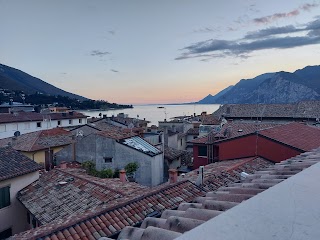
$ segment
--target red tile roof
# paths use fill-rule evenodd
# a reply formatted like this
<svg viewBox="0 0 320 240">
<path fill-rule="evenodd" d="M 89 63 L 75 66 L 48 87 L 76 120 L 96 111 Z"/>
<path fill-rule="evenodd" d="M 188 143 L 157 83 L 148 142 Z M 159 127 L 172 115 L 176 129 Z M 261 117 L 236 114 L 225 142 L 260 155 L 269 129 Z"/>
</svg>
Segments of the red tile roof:
<svg viewBox="0 0 320 240">
<path fill-rule="evenodd" d="M 249 157 L 251 158 L 246 158 L 234 160 L 230 160 L 217 162 L 204 166 L 204 183 L 202 187 L 208 191 L 212 191 L 222 186 L 225 186 L 236 181 L 240 180 L 240 172 L 252 173 L 257 170 L 265 168 L 273 165 L 274 164 L 260 157 Z M 189 180 L 192 182 L 196 183 L 198 176 L 198 168 L 188 173 L 186 173 L 184 177 L 180 176 L 178 180 Z"/>
<path fill-rule="evenodd" d="M 46 149 L 50 147 L 64 146 L 72 143 L 72 133 L 61 128 L 53 128 L 55 129 L 44 130 L 23 134 L 15 138 L 10 138 L 0 139 L 0 146 L 7 146 L 9 143 L 15 149 L 19 151 L 24 151 L 28 152 L 33 151 L 37 151 L 42 149 Z"/>
<path fill-rule="evenodd" d="M 139 195 L 149 188 L 133 183 L 123 183 L 118 179 L 102 179 L 89 176 L 79 169 L 56 169 L 42 175 L 40 179 L 30 185 L 19 192 L 18 198 L 22 203 L 36 218 L 42 224 L 50 223 L 53 221 L 64 221 L 84 213 L 89 210 L 93 212 L 98 209 L 106 208 L 113 204 L 119 203 L 133 198 Z"/>
<path fill-rule="evenodd" d="M 166 209 L 174 209 L 182 202 L 189 202 L 198 196 L 204 196 L 205 192 L 189 181 L 184 181 L 174 184 L 160 186 L 134 199 L 119 204 L 115 204 L 107 208 L 102 208 L 99 210 L 90 210 L 83 214 L 58 221 L 53 222 L 14 236 L 13 239 L 35 239 L 40 238 L 48 240 L 53 239 L 57 240 L 57 235 L 61 239 L 84 239 L 98 239 L 105 236 L 110 236 L 119 232 L 126 226 L 132 226 L 141 222 L 149 215 L 158 215 Z M 69 194 L 63 194 L 67 198 L 73 196 Z M 90 187 L 87 187 L 89 192 Z"/>
<path fill-rule="evenodd" d="M 283 125 L 260 131 L 259 134 L 266 137 L 296 148 L 300 149 L 304 151 L 309 151 L 316 148 L 320 147 L 320 129 L 316 127 L 310 126 L 304 124 L 298 123 L 293 122 L 288 124 Z"/>
<path fill-rule="evenodd" d="M 231 184 L 226 187 L 221 187 L 216 191 L 208 192 L 205 197 L 198 197 L 191 203 L 181 203 L 177 210 L 167 210 L 162 213 L 160 218 L 150 217 L 146 218 L 142 223 L 140 228 L 134 227 L 126 227 L 121 232 L 118 239 L 133 239 L 137 240 L 142 239 L 174 239 L 213 218 L 217 217 L 224 212 L 234 207 L 264 191 L 268 191 L 268 188 L 272 187 L 277 184 L 313 165 L 320 162 L 320 148 L 316 151 L 306 153 L 272 166 L 270 166 L 262 171 L 257 171 L 249 176 L 244 180 L 240 182 Z M 198 238 L 201 239 L 201 232 Z M 228 230 L 232 231 L 232 227 Z M 259 233 L 257 236 L 259 240 Z M 214 228 L 213 235 L 214 237 Z"/>
<path fill-rule="evenodd" d="M 229 122 L 225 124 L 224 124 L 220 131 L 218 132 L 214 132 L 214 139 L 215 137 L 217 142 L 219 139 L 223 139 L 223 140 L 235 138 L 241 136 L 250 134 L 255 132 L 259 130 L 270 128 L 277 126 L 279 126 L 279 124 L 271 123 L 249 123 Z M 208 135 L 192 140 L 191 143 L 199 143 L 201 144 L 208 143 Z"/>
<path fill-rule="evenodd" d="M 98 135 L 113 139 L 118 140 L 129 138 L 135 136 L 137 136 L 137 134 L 132 132 L 127 132 L 120 130 L 122 129 L 116 130 L 118 129 L 112 129 L 110 128 L 109 130 L 105 130 L 100 132 L 95 133 Z"/>
<path fill-rule="evenodd" d="M 6 147 L 4 148 L 0 148 L 0 181 L 2 181 L 13 178 L 33 172 L 40 170 L 43 167 L 38 164 L 24 155 L 15 150 L 10 147 Z"/>
</svg>

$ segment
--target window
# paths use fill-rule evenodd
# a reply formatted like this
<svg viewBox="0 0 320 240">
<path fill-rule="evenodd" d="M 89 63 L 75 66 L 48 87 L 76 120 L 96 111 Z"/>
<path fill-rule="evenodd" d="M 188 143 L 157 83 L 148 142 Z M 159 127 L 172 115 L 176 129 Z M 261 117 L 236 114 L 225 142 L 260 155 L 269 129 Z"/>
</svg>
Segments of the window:
<svg viewBox="0 0 320 240">
<path fill-rule="evenodd" d="M 5 239 L 10 237 L 11 235 L 12 237 L 12 229 L 10 228 L 5 230 L 1 232 L 0 233 L 0 239 Z"/>
<path fill-rule="evenodd" d="M 82 123 L 82 119 L 79 119 L 79 123 Z"/>
<path fill-rule="evenodd" d="M 0 209 L 6 207 L 10 205 L 10 186 L 5 187 L 1 188 L 0 189 Z"/>
<path fill-rule="evenodd" d="M 182 147 L 183 143 L 183 140 L 181 138 L 180 140 L 180 144 Z"/>
<path fill-rule="evenodd" d="M 198 156 L 205 156 L 206 158 L 207 154 L 207 146 L 199 146 L 198 149 Z"/>
<path fill-rule="evenodd" d="M 72 120 L 70 118 L 69 123 L 70 124 L 72 124 Z"/>
<path fill-rule="evenodd" d="M 104 162 L 107 163 L 111 163 L 112 162 L 112 158 L 110 157 L 104 157 Z"/>
<path fill-rule="evenodd" d="M 57 125 L 60 126 L 61 125 L 61 121 L 59 120 L 58 119 Z"/>
<path fill-rule="evenodd" d="M 41 128 L 41 122 L 37 122 L 37 128 Z"/>
<path fill-rule="evenodd" d="M 5 125 L 0 125 L 0 132 L 5 132 L 6 130 L 6 125 L 4 124 Z"/>
</svg>

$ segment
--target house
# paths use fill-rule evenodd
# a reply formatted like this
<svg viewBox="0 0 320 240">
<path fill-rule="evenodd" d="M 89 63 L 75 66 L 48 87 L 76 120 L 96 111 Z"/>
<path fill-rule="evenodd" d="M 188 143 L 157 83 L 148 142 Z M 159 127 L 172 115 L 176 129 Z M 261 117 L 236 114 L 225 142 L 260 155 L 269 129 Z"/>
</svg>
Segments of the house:
<svg viewBox="0 0 320 240">
<path fill-rule="evenodd" d="M 36 131 L 50 129 L 58 127 L 75 127 L 73 126 L 83 125 L 87 123 L 87 116 L 81 113 L 71 111 L 67 113 L 51 113 L 43 114 L 45 113 L 27 112 L 1 113 L 0 114 L 0 139 L 10 137 L 17 135 L 28 133 Z"/>
<path fill-rule="evenodd" d="M 119 202 L 112 204 L 113 199 L 108 204 L 102 203 L 100 207 L 94 207 L 92 211 L 87 205 L 88 210 L 84 213 L 74 214 L 72 208 L 78 209 L 78 207 L 73 207 L 73 201 L 78 202 L 81 206 L 86 205 L 71 196 L 68 200 L 70 202 L 68 207 L 71 211 L 64 212 L 65 216 L 50 223 L 41 225 L 35 229 L 13 236 L 13 239 L 45 239 L 49 240 L 58 239 L 99 239 L 103 237 L 109 237 L 116 238 L 123 228 L 127 226 L 137 226 L 145 219 L 152 216 L 160 216 L 162 212 L 168 209 L 175 209 L 181 202 L 189 202 L 197 197 L 206 195 L 203 190 L 189 181 L 182 181 L 172 184 L 165 184 L 155 188 L 149 189 L 131 189 L 131 187 L 122 188 L 121 184 L 113 184 L 116 190 L 120 191 L 116 200 Z M 91 199 L 90 195 L 95 194 L 98 202 L 91 201 L 90 205 L 93 206 L 105 199 L 108 201 L 108 195 L 106 194 L 110 189 L 108 179 L 105 179 L 106 182 L 98 180 L 93 183 L 89 183 L 78 186 L 79 190 L 75 190 L 75 194 L 80 196 L 85 202 L 86 195 Z M 46 197 L 51 192 L 41 190 L 42 186 L 38 189 L 34 188 L 26 195 L 33 197 L 33 192 L 41 191 Z M 123 198 L 120 194 L 125 194 L 128 189 L 131 193 L 138 192 L 135 197 Z M 36 202 L 40 201 L 44 206 L 47 198 L 37 197 Z M 77 178 L 74 178 L 73 182 L 68 182 L 64 187 L 68 187 L 68 184 L 76 185 Z M 51 188 L 55 193 L 59 192 L 53 183 Z M 40 209 L 38 210 L 40 214 L 47 216 L 46 211 L 46 207 L 44 207 L 44 212 L 40 213 Z M 101 188 L 107 188 L 108 190 L 100 192 Z M 49 213 L 56 212 L 53 208 Z M 54 199 L 56 199 L 59 194 L 55 194 Z M 57 212 L 63 212 L 57 207 Z M 97 184 L 104 185 L 98 188 Z M 63 199 L 63 203 L 68 201 Z M 60 195 L 60 199 L 64 198 Z"/>
<path fill-rule="evenodd" d="M 129 115 L 122 113 L 120 113 L 116 116 L 108 117 L 104 116 L 105 120 L 106 118 L 108 122 L 113 125 L 116 126 L 123 128 L 141 128 L 144 130 L 148 129 L 147 128 L 147 124 L 150 122 L 143 119 L 143 120 L 136 118 L 131 118 L 127 116 Z"/>
<path fill-rule="evenodd" d="M 78 165 L 70 166 L 56 168 L 46 173 L 42 174 L 38 180 L 27 186 L 18 193 L 17 198 L 23 205 L 25 209 L 29 213 L 30 217 L 35 223 L 34 227 L 44 225 L 53 222 L 62 224 L 66 220 L 74 218 L 87 212 L 98 212 L 109 207 L 114 206 L 139 196 L 148 191 L 148 187 L 143 186 L 132 182 L 121 181 L 119 178 L 103 179 L 91 176 L 86 174 L 85 170 L 78 167 Z"/>
<path fill-rule="evenodd" d="M 0 106 L 0 113 L 11 113 L 23 111 L 26 112 L 33 112 L 34 110 L 34 106 L 29 104 L 27 104 L 16 102 L 10 102 L 8 103 L 2 103 Z"/>
<path fill-rule="evenodd" d="M 258 120 L 264 122 L 271 122 L 286 123 L 294 121 L 305 122 L 311 125 L 314 124 L 319 123 L 320 115 L 320 100 L 316 100 L 312 101 L 304 101 L 296 103 L 284 104 L 226 104 L 221 106 L 217 111 L 212 114 L 218 118 L 225 117 L 227 120 L 252 122 Z"/>
<path fill-rule="evenodd" d="M 197 168 L 202 165 L 206 165 L 212 162 L 247 157 L 259 156 L 274 162 L 279 162 L 304 152 L 309 151 L 320 146 L 320 129 L 316 127 L 294 122 L 291 123 L 278 125 L 274 124 L 260 123 L 253 124 L 249 123 L 233 123 L 225 124 L 219 133 L 212 133 L 204 137 L 193 140 L 194 146 L 193 155 L 194 153 L 194 168 Z"/>
<path fill-rule="evenodd" d="M 16 196 L 19 191 L 39 178 L 39 170 L 41 166 L 22 154 L 10 147 L 6 147 L 4 148 L 0 148 L 0 239 L 4 239 L 10 236 L 26 230 L 30 228 L 29 225 L 30 224 L 27 213 L 21 204 L 16 198 Z"/>
<path fill-rule="evenodd" d="M 138 162 L 139 167 L 135 174 L 135 178 L 138 183 L 149 186 L 156 186 L 163 182 L 163 152 L 135 134 L 130 132 L 125 132 L 121 130 L 112 128 L 106 131 L 100 131 L 79 139 L 72 145 L 65 148 L 63 150 L 56 154 L 57 163 L 64 161 L 70 162 L 75 161 L 82 163 L 88 161 L 94 162 L 97 170 L 101 170 L 109 168 L 113 170 L 122 169 L 129 163 Z"/>
<path fill-rule="evenodd" d="M 52 169 L 54 165 L 55 154 L 65 147 L 69 145 L 73 142 L 72 133 L 65 130 L 61 128 L 53 128 L 55 129 L 44 130 L 23 134 L 19 136 L 11 138 L 0 139 L 0 146 L 4 147 L 10 145 L 14 149 L 20 152 L 36 162 L 44 165 L 46 170 Z"/>
</svg>

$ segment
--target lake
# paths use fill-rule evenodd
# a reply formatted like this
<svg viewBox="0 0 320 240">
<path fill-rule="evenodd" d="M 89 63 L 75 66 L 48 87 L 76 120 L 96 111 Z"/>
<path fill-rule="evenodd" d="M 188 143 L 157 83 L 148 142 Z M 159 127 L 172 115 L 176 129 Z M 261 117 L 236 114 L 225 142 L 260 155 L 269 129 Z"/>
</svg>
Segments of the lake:
<svg viewBox="0 0 320 240">
<path fill-rule="evenodd" d="M 209 115 L 215 111 L 219 108 L 220 104 L 194 104 L 196 105 L 188 104 L 183 105 L 134 105 L 132 109 L 109 110 L 107 111 L 92 111 L 88 110 L 88 111 L 83 110 L 79 112 L 91 117 L 99 117 L 99 114 L 106 115 L 110 118 L 113 114 L 115 116 L 119 113 L 129 114 L 127 116 L 134 118 L 145 119 L 151 122 L 148 126 L 154 125 L 158 125 L 158 121 L 162 121 L 166 118 L 168 121 L 172 118 L 176 116 L 192 115 L 194 112 L 198 115 L 205 110 Z"/>
</svg>

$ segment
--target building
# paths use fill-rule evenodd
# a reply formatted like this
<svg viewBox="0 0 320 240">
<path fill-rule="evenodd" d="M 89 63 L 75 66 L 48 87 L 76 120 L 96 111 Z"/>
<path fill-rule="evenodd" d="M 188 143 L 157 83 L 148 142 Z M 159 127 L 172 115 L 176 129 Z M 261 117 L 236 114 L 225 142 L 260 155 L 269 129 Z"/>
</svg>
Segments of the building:
<svg viewBox="0 0 320 240">
<path fill-rule="evenodd" d="M 160 218 L 152 217 L 146 218 L 139 227 L 126 227 L 120 233 L 118 239 L 138 240 L 143 239 L 174 239 L 181 240 L 202 239 L 206 240 L 215 239 L 233 240 L 238 238 L 249 240 L 260 239 L 264 240 L 303 239 L 314 240 L 318 239 L 320 234 L 319 221 L 313 216 L 318 216 L 320 212 L 318 205 L 320 198 L 316 191 L 320 178 L 320 149 L 305 153 L 272 166 L 267 167 L 262 171 L 256 171 L 239 181 L 206 193 L 206 197 L 198 197 L 191 203 L 181 203 L 177 209 L 164 211 Z M 212 178 L 212 184 L 219 180 Z"/>
<path fill-rule="evenodd" d="M 197 186 L 193 181 L 193 174 L 186 175 L 186 179 L 181 179 L 177 183 L 177 171 L 171 171 L 172 174 L 170 178 L 173 182 L 153 188 L 148 191 L 144 190 L 144 195 L 112 207 L 90 212 L 77 217 L 69 217 L 67 220 L 43 225 L 36 229 L 14 236 L 14 239 L 38 239 L 40 238 L 50 240 L 63 238 L 75 239 L 79 238 L 98 239 L 117 239 L 132 239 L 132 235 L 122 235 L 129 232 L 127 227 L 137 226 L 141 225 L 143 229 L 133 229 L 135 233 L 135 237 L 139 239 L 139 230 L 143 233 L 145 228 L 157 224 L 158 228 L 164 227 L 171 231 L 169 236 L 165 236 L 158 238 L 151 236 L 145 236 L 145 239 L 172 239 L 178 236 L 170 226 L 184 225 L 183 218 L 179 218 L 177 222 L 175 217 L 170 224 L 165 222 L 170 217 L 170 213 L 181 213 L 175 209 L 179 206 L 193 206 L 195 209 L 199 204 L 190 203 L 193 201 L 204 198 L 206 193 L 210 189 L 226 186 L 240 181 L 242 171 L 253 173 L 258 170 L 266 169 L 274 164 L 270 162 L 262 159 L 245 159 L 238 161 L 226 161 L 223 163 L 214 163 L 215 167 L 209 168 L 215 171 L 204 182 L 209 186 L 204 189 L 201 185 Z M 209 216 L 217 216 L 219 212 L 212 211 L 207 213 L 203 210 L 199 212 L 196 209 L 188 211 L 188 214 L 183 217 L 198 217 L 203 213 L 201 217 L 207 220 Z M 158 233 L 157 229 L 153 229 L 154 233 Z M 208 206 L 213 204 L 208 202 Z M 197 221 L 191 220 L 197 223 Z"/>
<path fill-rule="evenodd" d="M 69 219 L 75 218 L 87 212 L 98 212 L 104 209 L 121 203 L 142 195 L 143 192 L 148 191 L 148 187 L 142 186 L 138 184 L 124 181 L 122 182 L 119 178 L 103 179 L 91 176 L 85 173 L 85 170 L 81 169 L 78 164 L 71 163 L 66 167 L 55 168 L 49 172 L 42 174 L 40 178 L 20 191 L 17 197 L 29 214 L 33 222 L 33 228 L 55 222 L 60 224 Z"/>
<path fill-rule="evenodd" d="M 27 212 L 16 198 L 17 193 L 22 189 L 38 179 L 40 166 L 36 163 L 17 151 L 9 147 L 4 148 L 0 148 L 0 239 L 6 238 L 12 235 L 29 229 L 29 223 L 27 217 Z"/>
<path fill-rule="evenodd" d="M 0 114 L 0 138 L 14 137 L 14 134 L 18 135 L 32 132 L 42 130 L 50 129 L 58 127 L 72 127 L 87 124 L 87 117 L 81 113 L 71 111 L 68 113 L 51 113 L 45 114 L 33 112 L 25 112 L 3 113 Z"/>
<path fill-rule="evenodd" d="M 29 104 L 25 104 L 17 102 L 11 102 L 9 103 L 4 103 L 0 105 L 0 113 L 11 113 L 23 111 L 26 112 L 33 112 L 34 110 L 34 106 Z"/>
<path fill-rule="evenodd" d="M 320 146 L 320 129 L 316 127 L 293 122 L 287 124 L 279 125 L 259 123 L 255 124 L 247 123 L 230 123 L 225 125 L 219 133 L 213 133 L 207 136 L 193 140 L 194 148 L 193 152 L 194 156 L 194 168 L 197 168 L 202 165 L 206 165 L 212 162 L 248 157 L 259 156 L 274 162 L 279 162 L 304 152 L 309 151 Z"/>
<path fill-rule="evenodd" d="M 75 144 L 65 148 L 56 155 L 57 162 L 68 161 L 66 162 L 76 161 L 82 163 L 88 161 L 94 162 L 97 170 L 110 169 L 114 170 L 118 169 L 122 169 L 129 163 L 138 162 L 139 167 L 135 174 L 135 178 L 138 183 L 149 186 L 155 186 L 161 184 L 163 181 L 163 173 L 164 169 L 163 164 L 163 152 L 135 134 L 130 132 L 125 132 L 122 130 L 114 129 L 110 129 L 107 131 L 100 131 L 78 139 L 77 138 Z"/>
<path fill-rule="evenodd" d="M 273 122 L 286 123 L 294 121 L 305 122 L 310 125 L 319 123 L 320 115 L 320 100 L 316 101 L 304 101 L 296 103 L 286 104 L 226 104 L 221 106 L 217 111 L 213 113 L 214 116 L 219 118 L 223 117 L 228 120 L 239 121 L 248 121 L 250 122 L 258 120 L 264 122 Z"/>
<path fill-rule="evenodd" d="M 143 190 L 141 194 L 129 199 L 122 199 L 125 201 L 108 205 L 102 204 L 100 208 L 89 210 L 83 214 L 67 214 L 66 218 L 62 218 L 51 223 L 45 224 L 39 227 L 15 236 L 11 239 L 45 239 L 49 240 L 54 239 L 99 239 L 103 237 L 111 237 L 116 238 L 123 228 L 127 226 L 136 226 L 140 224 L 147 218 L 151 216 L 160 216 L 162 212 L 168 209 L 174 209 L 178 207 L 181 202 L 189 202 L 200 196 L 204 196 L 205 192 L 200 188 L 189 181 L 182 181 L 174 184 L 165 184 L 161 186 L 147 190 Z M 124 192 L 131 187 L 121 189 L 121 185 L 117 185 L 117 189 Z M 80 194 L 91 186 L 92 184 L 88 186 L 84 186 L 84 190 L 80 190 L 78 194 Z M 96 192 L 97 197 L 102 200 L 104 195 Z M 108 182 L 101 183 L 109 187 Z M 116 199 L 121 200 L 121 195 Z M 98 184 L 99 180 L 94 184 Z M 94 202 L 90 204 L 96 204 Z"/>
<path fill-rule="evenodd" d="M 46 170 L 51 170 L 54 166 L 55 154 L 65 147 L 69 145 L 73 142 L 72 136 L 72 132 L 67 131 L 61 128 L 53 128 L 55 129 L 44 130 L 28 133 L 15 137 L 10 138 L 0 139 L 0 146 L 4 147 L 9 145 L 13 148 L 36 162 L 44 165 Z"/>
</svg>

